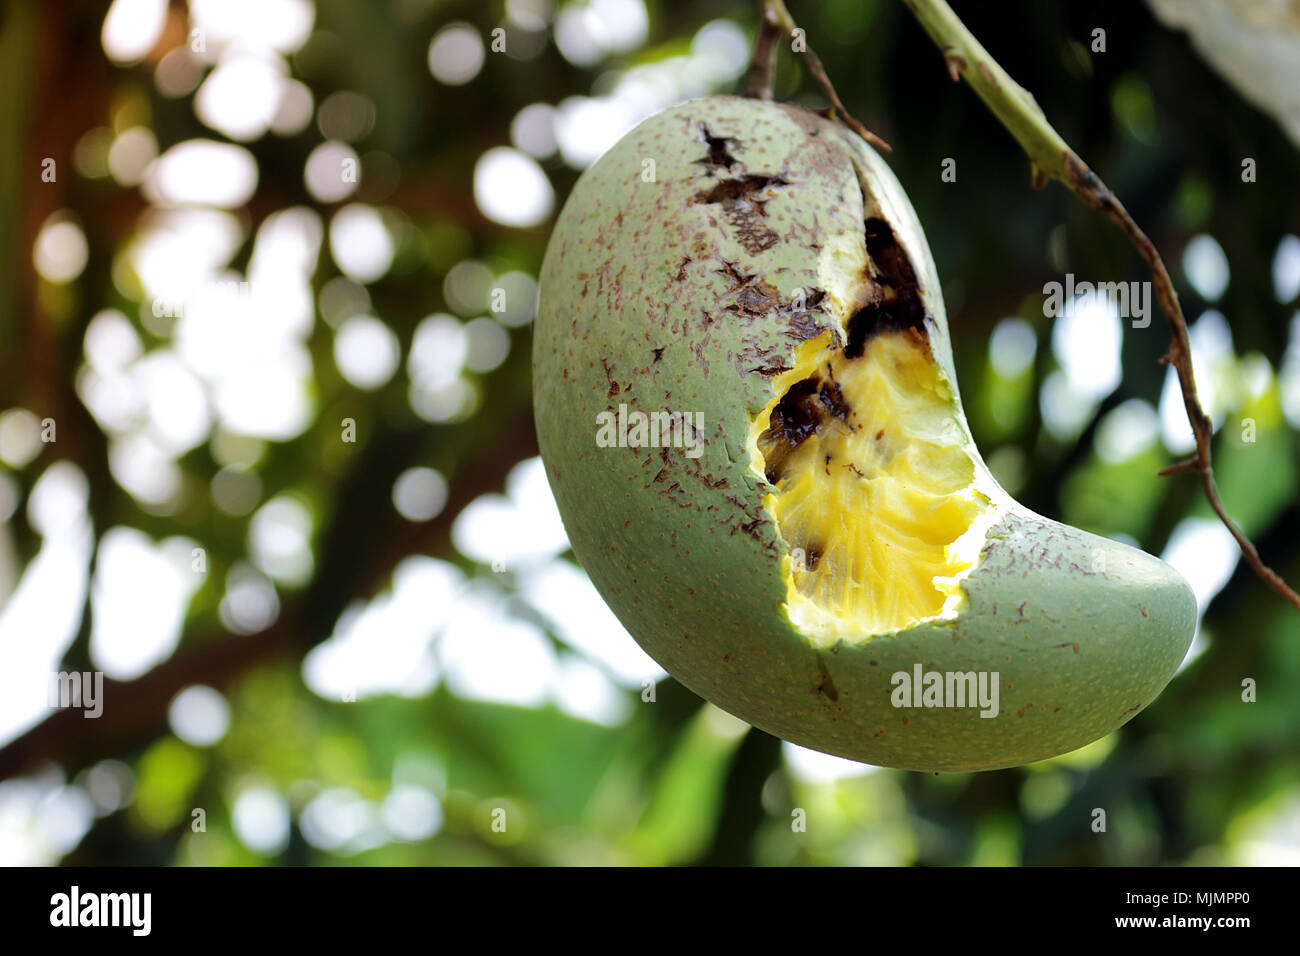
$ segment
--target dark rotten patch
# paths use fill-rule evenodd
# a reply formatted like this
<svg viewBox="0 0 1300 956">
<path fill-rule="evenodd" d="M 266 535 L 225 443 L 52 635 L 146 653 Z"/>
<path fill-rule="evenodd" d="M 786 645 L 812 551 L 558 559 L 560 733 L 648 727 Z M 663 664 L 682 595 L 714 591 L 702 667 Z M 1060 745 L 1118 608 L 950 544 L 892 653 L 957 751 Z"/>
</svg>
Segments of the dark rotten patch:
<svg viewBox="0 0 1300 956">
<path fill-rule="evenodd" d="M 753 256 L 775 245 L 779 238 L 765 223 L 764 199 L 759 198 L 759 194 L 770 188 L 788 186 L 787 181 L 777 176 L 761 175 L 745 175 L 739 178 L 721 180 L 709 189 L 697 193 L 692 202 L 696 204 L 720 204 L 729 225 L 735 230 L 737 239 L 745 250 Z"/>
<path fill-rule="evenodd" d="M 814 376 L 797 383 L 790 388 L 772 411 L 768 429 L 763 432 L 759 440 L 766 462 L 765 476 L 770 483 L 777 484 L 785 476 L 787 463 L 791 455 L 802 443 L 833 419 L 847 424 L 851 410 L 838 383 Z"/>
<path fill-rule="evenodd" d="M 845 356 L 856 359 L 862 356 L 867 342 L 874 336 L 883 332 L 910 331 L 924 335 L 926 314 L 919 292 L 915 270 L 888 223 L 877 217 L 864 222 L 864 239 L 873 274 L 871 278 L 874 293 L 871 301 L 856 312 L 849 320 Z"/>
<path fill-rule="evenodd" d="M 698 136 L 701 142 L 705 144 L 707 148 L 706 156 L 694 162 L 712 168 L 729 168 L 740 164 L 730 153 L 729 144 L 737 142 L 734 138 L 714 136 L 705 123 L 699 123 L 698 128 Z"/>
</svg>

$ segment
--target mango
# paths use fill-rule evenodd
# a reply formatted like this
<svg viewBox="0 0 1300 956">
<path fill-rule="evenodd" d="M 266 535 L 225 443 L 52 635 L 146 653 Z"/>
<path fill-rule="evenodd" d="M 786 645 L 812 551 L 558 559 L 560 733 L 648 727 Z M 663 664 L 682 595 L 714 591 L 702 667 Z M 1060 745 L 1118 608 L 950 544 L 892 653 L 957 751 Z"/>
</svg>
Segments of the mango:
<svg viewBox="0 0 1300 956">
<path fill-rule="evenodd" d="M 575 554 L 608 605 L 641 646 L 687 688 L 755 727 L 802 746 L 866 763 L 920 771 L 977 771 L 1017 766 L 1074 750 L 1116 730 L 1150 704 L 1173 677 L 1195 633 L 1196 599 L 1177 571 L 1143 551 L 1058 523 L 1021 507 L 997 484 L 978 452 L 963 414 L 939 281 L 922 226 L 893 172 L 868 144 L 832 119 L 792 105 L 715 95 L 672 106 L 635 127 L 580 177 L 558 218 L 542 265 L 533 357 L 535 415 L 541 455 Z"/>
</svg>

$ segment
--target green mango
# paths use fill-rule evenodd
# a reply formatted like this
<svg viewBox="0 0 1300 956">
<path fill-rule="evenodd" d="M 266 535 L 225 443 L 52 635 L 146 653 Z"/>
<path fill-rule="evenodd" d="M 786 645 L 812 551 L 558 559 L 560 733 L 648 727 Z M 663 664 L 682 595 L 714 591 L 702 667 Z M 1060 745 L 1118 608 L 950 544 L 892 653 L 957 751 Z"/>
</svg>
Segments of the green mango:
<svg viewBox="0 0 1300 956">
<path fill-rule="evenodd" d="M 808 748 L 871 764 L 923 771 L 974 771 L 1021 765 L 1077 749 L 1119 728 L 1155 699 L 1179 667 L 1195 631 L 1196 601 L 1182 576 L 1152 555 L 1033 514 L 1004 493 L 981 460 L 962 413 L 940 285 L 923 231 L 897 178 L 870 145 L 831 119 L 790 105 L 717 95 L 679 104 L 643 121 L 582 175 L 558 218 L 542 267 L 533 356 L 535 416 L 542 458 L 576 556 L 609 606 L 643 648 L 691 691 L 766 732 Z"/>
</svg>

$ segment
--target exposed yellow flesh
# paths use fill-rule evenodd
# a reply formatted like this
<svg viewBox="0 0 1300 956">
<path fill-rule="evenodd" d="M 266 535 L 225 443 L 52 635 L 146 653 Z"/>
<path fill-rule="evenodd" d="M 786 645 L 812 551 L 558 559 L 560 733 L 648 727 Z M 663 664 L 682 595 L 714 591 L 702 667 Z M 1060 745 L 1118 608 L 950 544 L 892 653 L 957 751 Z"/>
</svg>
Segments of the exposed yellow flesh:
<svg viewBox="0 0 1300 956">
<path fill-rule="evenodd" d="M 920 623 L 954 616 L 962 598 L 957 581 L 974 567 L 994 507 L 977 486 L 977 471 L 950 387 L 942 377 L 921 332 L 882 332 L 869 339 L 861 356 L 850 360 L 826 335 L 803 344 L 795 355 L 795 367 L 776 378 L 774 398 L 752 423 L 751 450 L 770 472 L 778 471 L 776 491 L 764 500 L 792 551 L 786 564 L 789 586 L 786 608 L 791 621 L 816 646 L 829 646 L 841 639 L 855 644 Z M 836 414 L 822 416 L 816 429 L 793 445 L 773 413 L 791 388 L 810 379 L 832 384 Z"/>
</svg>

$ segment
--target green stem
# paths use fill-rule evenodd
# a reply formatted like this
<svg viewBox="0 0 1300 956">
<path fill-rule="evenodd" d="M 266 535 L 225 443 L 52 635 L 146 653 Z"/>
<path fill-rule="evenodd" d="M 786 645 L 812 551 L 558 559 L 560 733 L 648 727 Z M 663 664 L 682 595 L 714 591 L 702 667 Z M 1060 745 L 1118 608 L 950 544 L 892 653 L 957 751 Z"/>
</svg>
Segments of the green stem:
<svg viewBox="0 0 1300 956">
<path fill-rule="evenodd" d="M 904 0 L 907 6 L 944 55 L 952 80 L 964 79 L 1018 142 L 1033 164 L 1036 181 L 1041 183 L 1044 176 L 1068 185 L 1066 156 L 1077 157 L 1048 121 L 1030 93 L 1014 81 L 966 28 L 944 0 Z"/>
<path fill-rule="evenodd" d="M 784 5 L 784 0 L 760 0 L 761 20 L 751 64 L 747 95 L 753 98 L 771 99 L 776 57 L 776 37 L 781 34 L 793 39 L 799 28 Z M 877 149 L 887 152 L 892 148 L 852 116 L 841 101 L 818 56 L 807 43 L 805 36 L 800 51 L 811 73 L 831 104 L 833 115 Z"/>
<path fill-rule="evenodd" d="M 1197 448 L 1195 457 L 1165 470 L 1162 474 L 1197 473 L 1208 502 L 1237 542 L 1247 564 L 1270 588 L 1299 610 L 1300 596 L 1263 562 L 1256 549 L 1227 513 L 1215 484 L 1211 460 L 1212 424 L 1199 403 L 1193 372 L 1187 326 L 1170 276 L 1156 248 L 1119 201 L 1051 126 L 1037 102 L 1000 67 L 943 0 L 903 0 L 945 57 L 952 80 L 965 79 L 1032 160 L 1035 186 L 1045 185 L 1047 178 L 1059 181 L 1085 203 L 1119 226 L 1151 270 L 1155 291 L 1170 328 L 1172 340 L 1163 362 L 1175 368 Z"/>
</svg>

